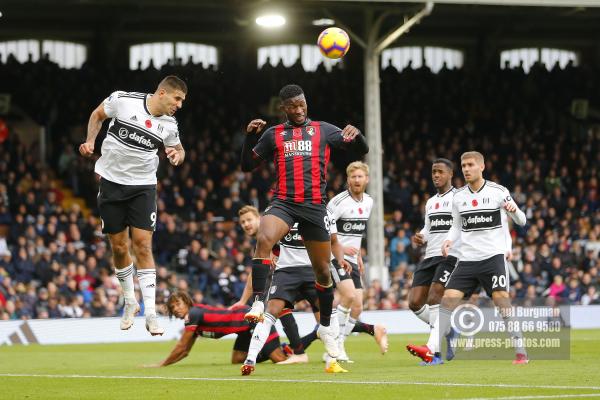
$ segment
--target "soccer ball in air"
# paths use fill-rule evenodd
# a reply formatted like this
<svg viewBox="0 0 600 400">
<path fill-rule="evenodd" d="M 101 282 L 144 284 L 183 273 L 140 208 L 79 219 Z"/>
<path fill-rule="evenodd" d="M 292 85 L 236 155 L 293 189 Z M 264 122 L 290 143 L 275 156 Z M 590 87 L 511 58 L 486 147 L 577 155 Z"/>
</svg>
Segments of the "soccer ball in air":
<svg viewBox="0 0 600 400">
<path fill-rule="evenodd" d="M 321 32 L 318 38 L 317 44 L 322 54 L 327 57 L 333 59 L 337 59 L 342 57 L 346 54 L 350 47 L 350 39 L 348 34 L 343 30 L 336 27 L 330 27 Z"/>
</svg>

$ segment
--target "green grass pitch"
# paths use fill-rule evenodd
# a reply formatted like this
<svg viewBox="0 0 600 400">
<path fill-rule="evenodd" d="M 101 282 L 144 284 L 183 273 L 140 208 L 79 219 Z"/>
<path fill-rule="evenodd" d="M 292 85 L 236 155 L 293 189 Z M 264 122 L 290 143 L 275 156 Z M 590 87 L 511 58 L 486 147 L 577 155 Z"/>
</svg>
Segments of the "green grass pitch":
<svg viewBox="0 0 600 400">
<path fill-rule="evenodd" d="M 529 365 L 513 366 L 510 361 L 454 361 L 437 367 L 420 367 L 416 359 L 405 352 L 407 342 L 422 343 L 425 337 L 421 335 L 390 335 L 390 352 L 381 357 L 372 338 L 365 335 L 349 338 L 346 349 L 356 362 L 347 366 L 350 372 L 346 374 L 326 374 L 321 360 L 322 344 L 316 341 L 309 349 L 310 364 L 306 365 L 276 366 L 270 362 L 259 364 L 255 373 L 248 377 L 240 377 L 239 366 L 229 364 L 232 344 L 230 340 L 198 340 L 189 357 L 171 367 L 148 369 L 139 366 L 162 360 L 173 346 L 174 342 L 124 344 L 0 347 L 0 399 L 189 399 L 277 399 L 281 400 L 308 399 L 368 399 L 511 399 L 600 398 L 600 330 L 572 331 L 571 360 L 550 361 L 532 360 Z"/>
</svg>

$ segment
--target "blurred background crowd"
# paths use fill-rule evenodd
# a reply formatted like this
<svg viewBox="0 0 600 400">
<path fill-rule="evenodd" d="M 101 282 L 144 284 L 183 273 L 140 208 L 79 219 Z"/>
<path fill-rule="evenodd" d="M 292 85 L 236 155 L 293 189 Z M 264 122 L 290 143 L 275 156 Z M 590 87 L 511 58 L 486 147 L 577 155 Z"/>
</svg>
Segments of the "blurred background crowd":
<svg viewBox="0 0 600 400">
<path fill-rule="evenodd" d="M 240 172 L 239 157 L 246 122 L 259 116 L 274 124 L 278 120 L 267 111 L 271 99 L 285 83 L 298 83 L 305 89 L 311 118 L 344 126 L 347 122 L 362 127 L 363 92 L 361 74 L 341 68 L 304 72 L 299 64 L 288 68 L 268 65 L 256 71 L 219 70 L 177 61 L 158 70 L 152 66 L 145 70 L 99 70 L 85 63 L 81 69 L 62 69 L 46 59 L 22 64 L 10 58 L 0 63 L 0 92 L 10 93 L 17 104 L 51 131 L 46 162 L 41 162 L 39 141 L 26 144 L 13 134 L 0 143 L 0 319 L 116 316 L 121 312 L 122 298 L 110 259 L 110 248 L 95 213 L 97 184 L 92 161 L 80 157 L 76 148 L 84 140 L 89 113 L 114 90 L 151 92 L 162 77 L 173 72 L 188 81 L 189 93 L 182 110 L 176 115 L 187 156 L 184 164 L 176 169 L 162 158 L 158 173 L 158 220 L 153 242 L 157 267 L 157 302 L 162 303 L 174 288 L 188 289 L 197 301 L 228 306 L 239 298 L 247 280 L 254 243 L 237 225 L 237 210 L 250 203 L 261 210 L 268 204 L 272 180 L 270 165 L 251 173 Z M 573 98 L 599 98 L 599 72 L 584 66 L 548 69 L 538 64 L 527 73 L 520 68 L 469 71 L 444 68 L 436 74 L 425 68 L 398 71 L 390 65 L 382 71 L 382 114 L 383 120 L 386 264 L 390 272 L 390 282 L 373 281 L 366 286 L 365 310 L 406 309 L 412 274 L 422 255 L 422 249 L 413 246 L 409 238 L 422 227 L 425 201 L 435 192 L 431 182 L 431 159 L 445 157 L 458 163 L 461 152 L 476 149 L 486 155 L 485 177 L 507 187 L 529 220 L 525 227 L 512 226 L 513 247 L 510 294 L 519 304 L 600 304 L 600 200 L 599 196 L 600 132 L 572 117 L 569 111 Z M 330 198 L 344 189 L 346 156 L 333 154 L 327 189 Z M 463 186 L 461 170 L 455 167 L 454 186 Z M 84 204 L 66 201 L 73 195 L 85 199 Z M 368 254 L 363 240 L 364 258 L 368 267 Z M 473 301 L 486 301 L 476 293 Z M 101 134 L 95 147 L 100 150 Z"/>
</svg>

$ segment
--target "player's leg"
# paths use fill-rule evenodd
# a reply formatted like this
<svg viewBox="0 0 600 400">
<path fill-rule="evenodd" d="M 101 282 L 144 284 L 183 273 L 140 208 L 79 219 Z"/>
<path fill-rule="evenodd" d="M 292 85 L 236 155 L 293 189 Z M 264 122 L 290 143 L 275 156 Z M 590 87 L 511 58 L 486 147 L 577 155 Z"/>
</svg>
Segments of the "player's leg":
<svg viewBox="0 0 600 400">
<path fill-rule="evenodd" d="M 482 278 L 481 284 L 484 289 L 490 295 L 502 318 L 507 332 L 514 345 L 516 356 L 513 364 L 528 364 L 528 359 L 527 352 L 523 345 L 523 336 L 519 325 L 515 319 L 510 298 L 510 279 L 505 259 L 503 255 L 497 255 L 486 261 L 487 279 Z"/>
<path fill-rule="evenodd" d="M 435 322 L 435 326 L 439 325 L 439 307 L 445 291 L 445 286 L 458 261 L 455 257 L 450 256 L 444 259 L 435 266 L 432 281 L 427 298 L 427 302 L 429 306 L 430 320 Z M 451 361 L 455 355 L 456 339 L 458 336 L 458 332 L 451 327 L 445 336 L 447 344 L 446 360 Z"/>
<path fill-rule="evenodd" d="M 320 314 L 320 324 L 318 334 L 321 339 L 324 343 L 327 351 L 331 357 L 336 358 L 339 354 L 336 338 L 333 332 L 330 328 L 333 299 L 333 284 L 329 268 L 331 252 L 331 248 L 329 239 L 324 241 L 310 240 L 305 240 L 305 244 L 315 273 L 317 294 L 319 300 Z"/>
<path fill-rule="evenodd" d="M 349 317 L 345 325 L 344 330 L 341 335 L 340 341 L 342 344 L 340 347 L 340 353 L 345 352 L 345 348 L 344 343 L 346 339 L 352 332 L 363 309 L 363 296 L 362 283 L 360 273 L 356 264 L 351 263 L 352 267 L 351 277 L 352 285 L 354 288 L 354 293 Z M 346 361 L 351 362 L 347 354 L 340 354 L 344 356 Z M 387 344 L 385 344 L 386 348 Z"/>
<path fill-rule="evenodd" d="M 419 265 L 413 276 L 412 286 L 408 295 L 409 307 L 418 318 L 429 325 L 431 325 L 430 306 L 427 301 L 430 286 L 434 275 L 435 267 L 430 264 L 433 260 L 431 259 L 427 259 Z"/>
<path fill-rule="evenodd" d="M 115 267 L 117 277 L 122 288 L 125 305 L 123 309 L 123 314 L 120 323 L 120 328 L 124 330 L 129 328 L 133 325 L 134 317 L 140 310 L 135 297 L 133 276 L 134 272 L 134 268 L 131 256 L 129 251 L 130 245 L 129 234 L 129 230 L 127 226 L 127 207 L 122 200 L 126 195 L 123 186 L 106 180 L 101 178 L 99 185 L 99 192 L 97 198 L 102 227 L 102 232 L 108 235 L 109 241 L 111 246 L 113 262 Z"/>
<path fill-rule="evenodd" d="M 156 271 L 152 251 L 152 231 L 131 227 L 133 249 L 137 263 L 137 274 L 140 288 L 144 304 L 144 314 L 146 317 L 146 329 L 153 335 L 162 335 L 165 329 L 158 325 L 155 301 L 156 289 Z"/>
<path fill-rule="evenodd" d="M 339 302 L 336 311 L 340 335 L 338 337 L 338 344 L 340 352 L 338 359 L 344 361 L 348 360 L 344 347 L 344 342 L 345 338 L 344 333 L 346 330 L 346 325 L 350 316 L 350 312 L 355 295 L 355 287 L 350 273 L 348 273 L 333 260 L 332 264 L 330 267 L 332 278 L 335 283 L 335 289 L 337 290 L 339 297 Z"/>
<path fill-rule="evenodd" d="M 140 308 L 136 300 L 135 296 L 133 276 L 135 272 L 131 256 L 129 252 L 129 231 L 126 227 L 123 231 L 115 234 L 108 234 L 109 241 L 111 246 L 116 273 L 117 278 L 123 290 L 124 303 L 123 313 L 120 322 L 120 329 L 125 330 L 129 329 L 133 325 L 135 315 L 139 312 Z"/>
<path fill-rule="evenodd" d="M 286 360 L 287 356 L 283 351 L 281 347 L 280 339 L 275 327 L 272 327 L 269 337 L 263 348 L 259 354 L 257 358 L 257 362 L 262 362 L 270 359 L 274 363 L 280 364 Z"/>
<path fill-rule="evenodd" d="M 136 258 L 137 275 L 144 304 L 144 313 L 146 317 L 146 329 L 153 335 L 163 335 L 164 329 L 158 325 L 156 311 L 155 299 L 156 287 L 156 270 L 152 250 L 152 238 L 154 230 L 156 226 L 157 216 L 156 187 L 153 185 L 144 185 L 131 190 L 133 195 L 127 200 L 128 212 L 128 224 L 130 227 L 133 252 Z"/>
<path fill-rule="evenodd" d="M 301 338 L 299 333 L 297 324 L 292 312 L 293 304 L 288 304 L 289 308 L 284 309 L 279 318 L 290 343 L 293 353 L 284 361 L 280 364 L 306 363 L 309 361 L 308 356 L 305 351 L 305 346 L 310 345 L 314 339 L 311 340 L 311 334 L 307 335 L 308 337 Z M 311 267 L 299 267 L 291 269 L 287 275 L 293 277 L 293 281 L 286 285 L 289 289 L 288 293 L 288 298 L 294 297 L 293 303 L 303 300 L 307 300 L 311 305 L 314 311 L 318 312 L 318 307 L 316 306 L 317 296 L 314 282 L 315 280 L 313 271 Z M 276 293 L 281 290 L 278 285 Z M 283 297 L 280 292 L 280 296 Z M 287 268 L 281 269 L 286 270 Z"/>
<path fill-rule="evenodd" d="M 408 298 L 409 308 L 418 318 L 424 322 L 429 325 L 430 324 L 429 305 L 427 302 L 427 298 L 429 291 L 429 286 L 414 286 L 414 283 L 410 290 L 409 289 Z M 416 272 L 415 275 L 416 278 Z"/>
<path fill-rule="evenodd" d="M 442 298 L 439 310 L 439 316 L 432 318 L 430 313 L 431 327 L 429 339 L 426 346 L 410 345 L 407 346 L 407 350 L 412 354 L 422 359 L 427 365 L 443 363 L 441 356 L 441 345 L 440 340 L 450 332 L 450 316 L 452 312 L 460 302 L 464 296 L 464 291 L 469 291 L 478 284 L 476 277 L 475 266 L 469 263 L 461 263 L 464 264 L 456 268 L 448 278 L 447 281 L 446 289 Z"/>
<path fill-rule="evenodd" d="M 267 305 L 267 310 L 264 314 L 263 320 L 256 324 L 248 349 L 248 353 L 242 368 L 242 375 L 249 375 L 254 369 L 257 361 L 257 357 L 272 334 L 272 329 L 276 321 L 276 315 L 279 315 L 284 308 L 286 303 L 283 299 L 270 299 Z"/>
<path fill-rule="evenodd" d="M 264 294 L 271 265 L 270 254 L 273 246 L 288 232 L 294 221 L 287 211 L 276 203 L 262 216 L 257 234 L 257 243 L 255 253 L 252 262 L 252 274 L 251 274 L 254 302 L 250 311 L 246 314 L 245 319 L 251 322 L 257 322 L 262 319 L 264 311 Z"/>
</svg>

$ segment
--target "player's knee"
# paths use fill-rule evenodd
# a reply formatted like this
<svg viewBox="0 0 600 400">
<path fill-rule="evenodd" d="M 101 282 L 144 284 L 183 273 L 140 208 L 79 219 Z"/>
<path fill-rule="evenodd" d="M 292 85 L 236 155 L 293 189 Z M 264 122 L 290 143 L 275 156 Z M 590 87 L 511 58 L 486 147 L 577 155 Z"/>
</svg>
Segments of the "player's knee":
<svg viewBox="0 0 600 400">
<path fill-rule="evenodd" d="M 256 249 L 256 253 L 263 253 L 268 255 L 276 242 L 277 242 L 278 238 L 273 238 L 270 234 L 263 232 L 258 231 L 256 238 L 257 242 Z"/>
<path fill-rule="evenodd" d="M 151 240 L 143 239 L 133 240 L 133 248 L 135 252 L 138 257 L 143 256 L 148 256 L 152 254 L 152 249 Z"/>
<path fill-rule="evenodd" d="M 127 241 L 123 241 L 121 242 L 115 242 L 111 243 L 111 245 L 112 251 L 115 257 L 120 258 L 128 256 L 129 248 Z"/>
<path fill-rule="evenodd" d="M 427 304 L 432 305 L 440 304 L 443 296 L 443 290 L 441 293 L 436 291 L 431 290 L 428 295 L 427 300 Z"/>
<path fill-rule="evenodd" d="M 351 314 L 353 315 L 357 315 L 361 314 L 363 310 L 363 306 L 361 302 L 356 301 L 354 302 L 353 303 L 351 309 Z"/>
<path fill-rule="evenodd" d="M 331 275 L 330 273 L 325 273 L 322 271 L 314 270 L 315 274 L 316 280 L 320 285 L 324 286 L 328 286 L 332 284 Z"/>
<path fill-rule="evenodd" d="M 423 306 L 425 304 L 417 299 L 411 298 L 409 300 L 409 304 L 408 306 L 410 310 L 414 312 L 419 311 Z"/>
</svg>

